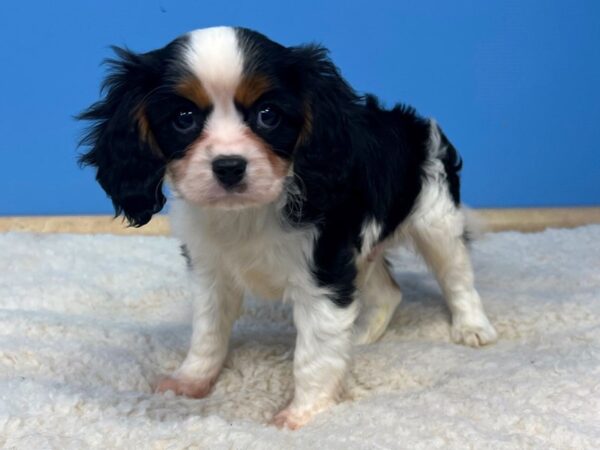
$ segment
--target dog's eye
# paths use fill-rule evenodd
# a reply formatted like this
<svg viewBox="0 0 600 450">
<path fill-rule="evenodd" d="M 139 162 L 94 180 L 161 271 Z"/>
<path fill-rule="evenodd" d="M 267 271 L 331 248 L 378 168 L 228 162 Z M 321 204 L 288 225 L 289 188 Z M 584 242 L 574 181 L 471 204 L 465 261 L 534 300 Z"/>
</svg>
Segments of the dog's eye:
<svg viewBox="0 0 600 450">
<path fill-rule="evenodd" d="M 274 106 L 266 105 L 259 110 L 257 117 L 257 125 L 261 128 L 267 130 L 271 130 L 275 128 L 280 124 L 281 120 L 281 115 Z"/>
<path fill-rule="evenodd" d="M 173 128 L 180 133 L 189 133 L 197 129 L 199 124 L 196 115 L 194 111 L 188 110 L 182 110 L 176 113 L 172 121 Z"/>
</svg>

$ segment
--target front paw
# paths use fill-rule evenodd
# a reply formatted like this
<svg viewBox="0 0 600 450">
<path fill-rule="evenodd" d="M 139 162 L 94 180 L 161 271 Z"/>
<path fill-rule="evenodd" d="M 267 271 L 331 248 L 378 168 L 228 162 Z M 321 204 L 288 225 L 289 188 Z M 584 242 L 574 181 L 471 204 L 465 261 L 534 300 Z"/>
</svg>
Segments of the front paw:
<svg viewBox="0 0 600 450">
<path fill-rule="evenodd" d="M 279 428 L 287 428 L 291 430 L 296 430 L 302 427 L 312 420 L 314 416 L 322 412 L 335 405 L 337 403 L 332 399 L 323 399 L 310 406 L 306 405 L 298 405 L 298 403 L 293 402 L 274 416 L 269 424 L 274 425 Z"/>
<path fill-rule="evenodd" d="M 270 424 L 275 426 L 279 428 L 287 428 L 291 430 L 296 430 L 300 428 L 310 421 L 312 416 L 308 414 L 295 411 L 291 407 L 287 407 L 275 415 L 271 421 Z"/>
<path fill-rule="evenodd" d="M 483 316 L 475 319 L 466 320 L 460 317 L 453 319 L 451 334 L 452 339 L 455 343 L 462 344 L 472 347 L 478 347 L 496 342 L 498 336 L 496 331 L 489 321 L 486 316 Z"/>
<path fill-rule="evenodd" d="M 163 393 L 169 391 L 171 391 L 178 395 L 194 398 L 202 398 L 208 395 L 214 383 L 215 378 L 195 379 L 191 379 L 174 376 L 167 376 L 159 380 L 155 389 L 155 393 Z"/>
</svg>

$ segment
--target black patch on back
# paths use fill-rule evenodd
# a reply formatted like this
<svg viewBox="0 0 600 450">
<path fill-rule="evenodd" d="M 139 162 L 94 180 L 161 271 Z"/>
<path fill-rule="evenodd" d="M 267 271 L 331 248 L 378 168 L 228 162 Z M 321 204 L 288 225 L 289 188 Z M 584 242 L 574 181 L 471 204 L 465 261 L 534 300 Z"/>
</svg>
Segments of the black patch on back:
<svg viewBox="0 0 600 450">
<path fill-rule="evenodd" d="M 427 144 L 429 140 L 429 121 L 420 117 L 412 107 L 400 104 L 395 105 L 391 110 L 383 109 L 374 96 L 367 96 L 366 101 L 367 129 L 373 134 L 371 146 L 362 153 L 361 175 L 363 188 L 368 194 L 367 211 L 366 216 L 382 224 L 382 240 L 395 231 L 398 226 L 410 214 L 422 187 L 423 176 L 422 167 L 428 155 Z"/>
<path fill-rule="evenodd" d="M 374 220 L 382 226 L 381 241 L 394 232 L 399 225 L 411 212 L 422 186 L 422 167 L 427 155 L 427 145 L 429 137 L 429 122 L 423 119 L 410 107 L 397 105 L 389 111 L 380 107 L 375 97 L 367 96 L 364 102 L 359 102 L 348 122 L 347 138 L 340 140 L 340 154 L 330 153 L 331 160 L 320 163 L 330 166 L 330 170 L 320 174 L 324 180 L 311 188 L 316 192 L 322 189 L 317 198 L 317 206 L 305 208 L 318 216 L 309 218 L 318 225 L 322 233 L 315 248 L 316 277 L 321 285 L 335 286 L 337 294 L 333 299 L 338 305 L 350 304 L 356 273 L 354 254 L 360 251 L 362 244 L 360 234 L 363 226 L 369 221 Z M 315 183 L 318 173 L 314 172 L 315 166 L 311 165 L 301 177 Z M 308 195 L 307 202 L 314 198 Z"/>
</svg>

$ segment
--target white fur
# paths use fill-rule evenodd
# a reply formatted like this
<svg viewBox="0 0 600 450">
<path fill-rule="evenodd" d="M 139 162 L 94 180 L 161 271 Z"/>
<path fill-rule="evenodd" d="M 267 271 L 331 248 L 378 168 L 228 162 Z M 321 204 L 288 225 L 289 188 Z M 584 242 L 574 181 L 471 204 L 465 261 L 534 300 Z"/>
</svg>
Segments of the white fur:
<svg viewBox="0 0 600 450">
<path fill-rule="evenodd" d="M 222 98 L 225 102 L 231 99 L 242 77 L 244 61 L 242 53 L 239 47 L 235 30 L 230 27 L 213 27 L 193 31 L 188 34 L 189 42 L 183 55 L 186 66 L 203 82 L 204 88 L 214 101 Z"/>
<path fill-rule="evenodd" d="M 389 273 L 384 257 L 385 249 L 391 242 L 379 242 L 382 230 L 381 224 L 372 219 L 364 223 L 360 234 L 362 241 L 360 254 L 357 259 L 358 274 L 356 282 L 360 304 L 360 313 L 354 331 L 354 344 L 367 344 L 377 341 L 384 333 L 402 297 L 400 289 Z"/>
<path fill-rule="evenodd" d="M 364 223 L 360 234 L 362 241 L 361 253 L 361 257 L 366 258 L 373 249 L 377 243 L 381 235 L 382 228 L 381 224 L 372 219 Z"/>
<path fill-rule="evenodd" d="M 354 343 L 359 344 L 369 344 L 375 342 L 384 334 L 393 315 L 402 298 L 402 294 L 398 285 L 389 272 L 387 264 L 382 254 L 373 261 L 360 263 L 357 285 L 361 307 L 354 331 Z"/>
<path fill-rule="evenodd" d="M 433 271 L 443 291 L 447 303 L 452 315 L 452 337 L 457 342 L 473 346 L 483 345 L 496 341 L 497 333 L 485 315 L 479 295 L 474 286 L 473 271 L 463 237 L 465 229 L 465 218 L 463 212 L 454 205 L 447 188 L 443 164 L 438 158 L 444 155 L 445 149 L 441 145 L 440 133 L 436 123 L 431 120 L 430 157 L 425 165 L 426 179 L 414 209 L 406 225 L 406 230 L 429 266 Z"/>
<path fill-rule="evenodd" d="M 358 303 L 354 302 L 346 307 L 339 307 L 332 302 L 326 289 L 315 286 L 312 275 L 305 270 L 301 270 L 290 278 L 290 283 L 284 294 L 284 299 L 293 302 L 294 320 L 297 331 L 297 337 L 294 358 L 294 377 L 295 383 L 294 396 L 288 407 L 275 416 L 273 423 L 295 429 L 304 425 L 316 414 L 331 406 L 339 399 L 348 367 L 352 342 L 352 330 L 358 311 Z"/>
</svg>

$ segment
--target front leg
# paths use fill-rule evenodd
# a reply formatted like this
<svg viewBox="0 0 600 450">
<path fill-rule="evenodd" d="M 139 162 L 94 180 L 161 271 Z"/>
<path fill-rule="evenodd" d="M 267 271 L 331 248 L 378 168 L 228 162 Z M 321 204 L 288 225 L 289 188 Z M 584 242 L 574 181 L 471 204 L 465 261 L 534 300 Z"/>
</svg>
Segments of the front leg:
<svg viewBox="0 0 600 450">
<path fill-rule="evenodd" d="M 335 257 L 330 262 L 335 265 L 327 269 L 327 274 L 331 275 L 331 280 L 319 275 L 325 273 L 324 261 L 319 258 L 317 251 L 316 269 L 307 269 L 304 275 L 299 275 L 292 280 L 285 293 L 286 299 L 293 302 L 294 323 L 297 330 L 297 335 L 294 359 L 294 376 L 295 386 L 293 398 L 289 405 L 275 416 L 272 422 L 276 426 L 296 429 L 304 425 L 316 414 L 335 404 L 338 400 L 343 388 L 343 383 L 349 366 L 354 323 L 358 312 L 358 305 L 354 298 L 354 280 L 356 272 L 351 259 L 345 264 Z"/>
<path fill-rule="evenodd" d="M 182 364 L 173 374 L 160 380 L 156 388 L 157 392 L 173 391 L 175 394 L 198 398 L 206 396 L 216 380 L 226 358 L 229 339 L 233 323 L 239 317 L 243 295 L 243 291 L 226 271 L 223 267 L 213 267 L 202 270 L 193 269 L 190 274 L 195 291 L 193 329 L 190 348 L 186 357 Z"/>
</svg>

